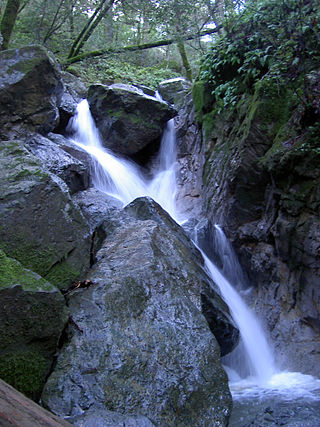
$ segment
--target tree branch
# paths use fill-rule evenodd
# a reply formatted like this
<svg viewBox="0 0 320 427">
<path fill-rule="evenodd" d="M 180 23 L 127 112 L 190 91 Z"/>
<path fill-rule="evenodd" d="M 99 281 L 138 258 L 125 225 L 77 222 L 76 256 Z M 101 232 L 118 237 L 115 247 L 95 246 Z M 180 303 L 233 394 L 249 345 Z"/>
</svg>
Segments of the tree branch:
<svg viewBox="0 0 320 427">
<path fill-rule="evenodd" d="M 182 40 L 184 41 L 196 39 L 201 37 L 215 33 L 219 31 L 220 27 L 217 27 L 213 29 L 208 29 L 191 35 L 160 40 L 156 42 L 152 42 L 139 45 L 126 46 L 118 48 L 109 48 L 88 52 L 67 59 L 64 64 L 67 65 L 81 61 L 88 58 L 97 57 L 117 53 L 124 53 L 130 51 L 138 51 L 158 47 L 170 45 L 178 42 Z"/>
</svg>

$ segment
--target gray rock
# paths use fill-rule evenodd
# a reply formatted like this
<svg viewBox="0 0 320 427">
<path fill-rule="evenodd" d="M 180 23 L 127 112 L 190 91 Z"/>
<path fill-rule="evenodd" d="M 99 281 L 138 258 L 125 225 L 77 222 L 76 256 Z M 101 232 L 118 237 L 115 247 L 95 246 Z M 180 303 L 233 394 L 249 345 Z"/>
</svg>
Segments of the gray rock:
<svg viewBox="0 0 320 427">
<path fill-rule="evenodd" d="M 81 191 L 74 195 L 72 199 L 76 202 L 84 216 L 87 220 L 89 225 L 90 231 L 93 232 L 100 226 L 105 222 L 104 227 L 108 227 L 107 226 L 106 222 L 115 222 L 118 214 L 123 208 L 123 203 L 117 199 L 104 193 L 97 189 L 93 188 L 90 188 L 85 191 Z"/>
<path fill-rule="evenodd" d="M 229 309 L 220 296 L 220 292 L 218 286 L 211 282 L 209 278 L 203 275 L 203 271 L 199 272 L 199 276 L 202 280 L 200 291 L 201 303 L 201 310 L 208 323 L 210 329 L 219 343 L 221 352 L 221 356 L 228 354 L 236 347 L 239 341 L 239 332 L 230 314 Z M 160 224 L 170 232 L 175 234 L 175 236 L 188 251 L 192 256 L 193 260 L 197 262 L 199 266 L 203 267 L 203 259 L 199 251 L 190 240 L 185 232 L 156 202 L 149 198 L 139 198 L 135 200 L 124 209 L 123 211 L 138 220 L 152 220 Z"/>
<path fill-rule="evenodd" d="M 23 135 L 27 129 L 41 133 L 45 133 L 54 129 L 58 122 L 59 118 L 58 110 L 63 90 L 60 71 L 54 58 L 43 47 L 34 45 L 20 48 L 7 50 L 0 53 L 0 127 L 2 136 Z"/>
<path fill-rule="evenodd" d="M 69 296 L 69 304 L 73 320 L 77 326 L 70 330 L 70 338 L 61 351 L 54 371 L 48 380 L 42 396 L 43 402 L 51 411 L 64 417 L 77 416 L 86 411 L 102 407 L 130 415 L 144 415 L 157 425 L 226 425 L 231 403 L 226 376 L 221 366 L 219 348 L 201 312 L 201 283 L 206 277 L 189 247 L 160 221 L 146 218 L 142 220 L 130 217 L 128 210 L 120 225 L 106 239 L 88 276 L 92 283 L 87 289 L 74 291 Z"/>
<path fill-rule="evenodd" d="M 61 178 L 68 186 L 71 194 L 87 189 L 89 186 L 90 180 L 88 166 L 65 151 L 59 145 L 40 135 L 36 134 L 26 139 L 25 144 L 30 152 L 40 159 L 43 168 Z"/>
<path fill-rule="evenodd" d="M 92 163 L 91 156 L 85 151 L 69 139 L 64 136 L 60 134 L 53 133 L 49 133 L 46 137 L 59 146 L 59 147 L 84 164 L 87 169 L 90 169 Z"/>
<path fill-rule="evenodd" d="M 262 397 L 263 398 L 240 399 L 235 401 L 229 424 L 229 427 L 274 427 L 278 426 L 295 427 L 314 427 L 320 424 L 320 401 L 315 399 L 308 399 L 307 395 L 305 397 L 286 399 L 280 396 Z"/>
<path fill-rule="evenodd" d="M 87 226 L 84 219 L 73 203 L 68 192 L 62 187 L 47 173 L 42 168 L 39 160 L 27 151 L 22 142 L 16 141 L 9 141 L 0 143 L 0 247 L 10 256 L 21 262 L 24 267 L 29 268 L 44 277 L 59 288 L 64 286 L 84 273 L 89 265 L 90 240 Z"/>
<path fill-rule="evenodd" d="M 158 86 L 158 90 L 161 96 L 165 101 L 171 103 L 169 104 L 174 104 L 177 109 L 180 109 L 184 102 L 186 97 L 187 93 L 191 91 L 192 83 L 188 81 L 182 77 L 170 79 L 160 82 Z"/>
<path fill-rule="evenodd" d="M 108 410 L 104 408 L 97 408 L 90 410 L 90 409 L 83 414 L 78 416 L 67 419 L 76 427 L 126 427 L 153 427 L 154 425 L 148 418 L 141 416 L 131 416 L 123 414 Z"/>
<path fill-rule="evenodd" d="M 7 257 L 0 249 L 0 297 L 1 301 L 0 322 L 0 377 L 32 399 L 39 399 L 43 385 L 50 370 L 57 347 L 58 341 L 68 318 L 68 311 L 63 297 L 57 288 L 35 273 L 22 267 L 19 262 Z"/>
<path fill-rule="evenodd" d="M 64 87 L 64 89 L 59 107 L 60 111 L 67 115 L 72 116 L 75 114 L 77 105 L 81 100 L 86 98 L 87 94 L 87 90 L 86 86 L 82 83 L 80 79 L 72 74 L 67 72 L 63 72 L 62 76 Z"/>
<path fill-rule="evenodd" d="M 176 135 L 178 152 L 177 181 L 178 187 L 177 204 L 180 210 L 186 213 L 187 218 L 197 218 L 201 217 L 202 203 L 202 198 L 204 197 L 203 186 L 203 170 L 205 158 L 204 155 L 204 145 L 201 138 L 201 132 L 197 123 L 193 107 L 192 98 L 191 94 L 184 93 L 184 101 L 175 120 Z"/>
<path fill-rule="evenodd" d="M 90 105 L 90 109 L 103 140 L 103 144 L 108 148 L 117 153 L 128 155 L 132 155 L 138 152 L 146 146 L 161 137 L 164 124 L 170 119 L 176 115 L 176 111 L 165 102 L 161 102 L 154 97 L 147 95 L 140 89 L 136 87 L 120 84 L 114 84 L 110 86 L 95 85 L 89 86 L 88 97 L 88 101 Z"/>
</svg>

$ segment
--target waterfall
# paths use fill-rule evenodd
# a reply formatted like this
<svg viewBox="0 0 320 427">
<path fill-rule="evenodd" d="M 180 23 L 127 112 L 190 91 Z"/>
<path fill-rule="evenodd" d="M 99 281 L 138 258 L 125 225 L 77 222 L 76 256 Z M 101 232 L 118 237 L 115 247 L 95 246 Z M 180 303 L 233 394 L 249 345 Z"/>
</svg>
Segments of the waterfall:
<svg viewBox="0 0 320 427">
<path fill-rule="evenodd" d="M 247 306 L 239 294 L 231 284 L 218 269 L 202 251 L 206 267 L 211 277 L 220 289 L 222 296 L 229 308 L 231 314 L 241 333 L 242 346 L 245 350 L 245 355 L 247 356 L 248 374 L 256 379 L 259 384 L 265 384 L 272 376 L 276 371 L 274 365 L 273 356 L 270 349 L 261 326 L 255 316 Z M 230 379 L 238 379 L 242 366 L 237 366 L 235 361 L 229 358 L 233 369 L 229 371 L 229 375 Z M 234 376 L 235 369 L 239 375 Z M 241 350 L 241 345 L 238 351 Z"/>
<path fill-rule="evenodd" d="M 179 214 L 175 203 L 176 191 L 176 157 L 174 124 L 173 119 L 168 122 L 163 134 L 159 153 L 154 162 L 154 166 L 151 180 L 138 165 L 131 161 L 120 157 L 103 147 L 99 133 L 91 116 L 89 106 L 87 100 L 82 100 L 77 107 L 77 114 L 71 121 L 68 128 L 73 134 L 72 141 L 90 154 L 94 160 L 92 177 L 94 186 L 100 190 L 108 194 L 121 200 L 125 206 L 137 197 L 148 196 L 152 198 L 178 222 L 185 220 Z"/>
<path fill-rule="evenodd" d="M 176 208 L 175 199 L 177 191 L 176 180 L 176 157 L 174 123 L 172 119 L 169 123 L 163 134 L 159 153 L 153 164 L 151 179 L 138 165 L 131 161 L 120 157 L 103 147 L 98 131 L 91 116 L 87 101 L 83 100 L 78 106 L 76 116 L 71 120 L 69 128 L 73 133 L 72 141 L 92 156 L 93 162 L 93 183 L 98 189 L 119 199 L 126 205 L 138 197 L 149 196 L 159 203 L 176 221 L 181 223 L 185 220 Z M 230 245 L 225 237 L 221 228 L 216 226 L 216 240 L 213 246 L 220 251 L 221 271 L 217 268 L 202 251 L 208 274 L 218 286 L 222 295 L 229 307 L 234 320 L 240 331 L 242 344 L 234 350 L 235 357 L 244 351 L 248 367 L 247 377 L 244 381 L 239 368 L 232 357 L 228 371 L 234 397 L 239 391 L 240 395 L 250 390 L 260 387 L 263 392 L 272 390 L 281 393 L 292 392 L 292 386 L 302 397 L 320 387 L 320 381 L 316 380 L 310 376 L 297 373 L 277 373 L 273 363 L 273 357 L 262 329 L 254 315 L 246 305 L 239 294 L 231 284 L 229 280 L 240 282 L 240 291 L 243 278 L 240 266 Z"/>
</svg>

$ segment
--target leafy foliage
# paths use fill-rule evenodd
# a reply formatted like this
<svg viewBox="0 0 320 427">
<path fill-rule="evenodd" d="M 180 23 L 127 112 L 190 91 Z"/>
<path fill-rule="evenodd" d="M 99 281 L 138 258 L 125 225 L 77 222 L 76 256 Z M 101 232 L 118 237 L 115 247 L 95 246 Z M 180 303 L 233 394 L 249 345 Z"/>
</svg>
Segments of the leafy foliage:
<svg viewBox="0 0 320 427">
<path fill-rule="evenodd" d="M 215 99 L 217 111 L 235 107 L 243 93 L 252 93 L 257 83 L 265 82 L 265 86 L 275 86 L 280 95 L 282 88 L 293 85 L 313 67 L 316 62 L 320 63 L 320 5 L 310 0 L 249 0 L 244 8 L 231 16 L 227 16 L 225 23 L 225 32 L 215 43 L 211 50 L 203 59 L 199 79 L 209 84 Z"/>
<path fill-rule="evenodd" d="M 160 81 L 180 76 L 180 73 L 174 70 L 175 65 L 171 63 L 171 68 L 165 63 L 148 67 L 139 66 L 127 60 L 124 60 L 118 55 L 107 59 L 100 58 L 93 60 L 88 60 L 81 64 L 74 65 L 69 67 L 68 71 L 80 77 L 87 84 L 101 83 L 106 84 L 116 83 L 139 84 L 147 86 L 156 90 Z"/>
</svg>

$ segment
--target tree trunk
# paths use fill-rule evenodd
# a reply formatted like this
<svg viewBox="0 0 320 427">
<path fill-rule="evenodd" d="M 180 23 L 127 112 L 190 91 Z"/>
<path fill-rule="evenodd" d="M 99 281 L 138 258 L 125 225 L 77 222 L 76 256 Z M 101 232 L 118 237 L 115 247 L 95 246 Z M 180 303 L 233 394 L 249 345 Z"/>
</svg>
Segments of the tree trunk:
<svg viewBox="0 0 320 427">
<path fill-rule="evenodd" d="M 4 50 L 8 49 L 10 39 L 19 10 L 21 0 L 8 0 L 5 7 L 0 24 L 0 33 L 2 34 L 3 40 L 1 47 L 0 45 L 0 50 Z"/>
<path fill-rule="evenodd" d="M 177 45 L 182 61 L 183 65 L 185 69 L 186 74 L 186 78 L 191 82 L 192 82 L 192 72 L 190 64 L 188 60 L 187 54 L 185 48 L 185 46 L 183 40 L 179 40 L 177 43 Z"/>
<path fill-rule="evenodd" d="M 197 33 L 182 37 L 178 39 L 176 38 L 161 40 L 154 42 L 147 43 L 140 45 L 126 46 L 118 48 L 108 48 L 100 50 L 89 52 L 76 56 L 69 58 L 65 61 L 65 65 L 69 65 L 73 63 L 79 62 L 85 59 L 95 57 L 101 56 L 109 54 L 120 53 L 124 53 L 128 51 L 136 51 L 158 47 L 170 45 L 179 42 L 179 40 L 192 40 L 206 35 L 211 34 L 218 32 L 219 27 L 215 27 L 217 28 L 205 30 Z"/>
<path fill-rule="evenodd" d="M 89 38 L 102 19 L 105 17 L 112 6 L 115 0 L 110 0 L 106 5 L 106 0 L 102 0 L 98 7 L 97 7 L 95 11 L 74 42 L 72 46 L 68 55 L 68 59 L 77 56 L 85 43 Z"/>
</svg>

